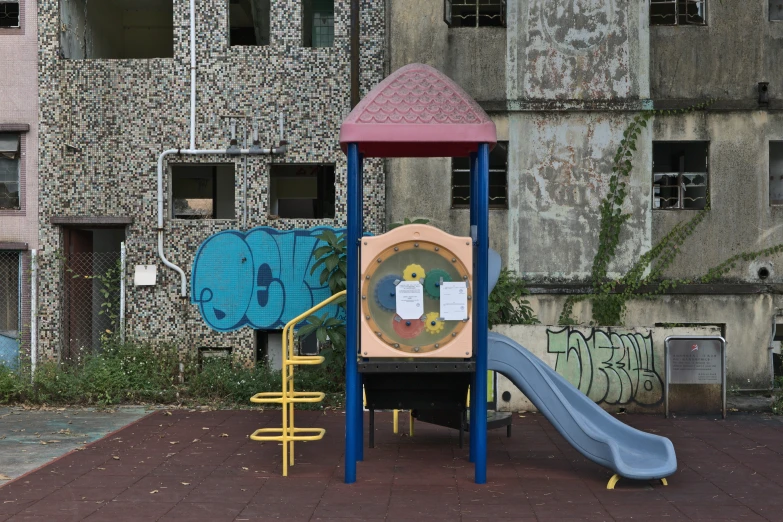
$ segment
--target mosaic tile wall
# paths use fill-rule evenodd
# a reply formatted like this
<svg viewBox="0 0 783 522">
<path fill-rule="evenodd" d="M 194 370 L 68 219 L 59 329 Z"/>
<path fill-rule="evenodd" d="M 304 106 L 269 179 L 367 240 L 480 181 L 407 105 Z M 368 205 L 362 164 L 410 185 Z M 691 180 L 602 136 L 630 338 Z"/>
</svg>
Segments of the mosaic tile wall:
<svg viewBox="0 0 783 522">
<path fill-rule="evenodd" d="M 58 0 L 39 1 L 40 152 L 40 219 L 41 272 L 39 322 L 40 353 L 45 357 L 58 357 L 61 336 L 60 273 L 57 254 L 62 248 L 61 228 L 48 224 L 52 216 L 133 216 L 134 222 L 127 230 L 127 332 L 136 338 L 175 342 L 185 350 L 203 346 L 231 346 L 247 363 L 254 359 L 253 331 L 246 328 L 229 334 L 217 334 L 204 325 L 196 308 L 179 295 L 179 275 L 162 265 L 157 254 L 156 219 L 156 162 L 161 150 L 189 146 L 189 16 L 187 0 L 174 0 L 174 58 L 141 60 L 66 60 L 60 57 Z M 345 225 L 345 157 L 338 146 L 339 125 L 350 110 L 349 1 L 335 0 L 335 35 L 333 48 L 304 48 L 300 46 L 301 3 L 295 0 L 272 0 L 272 44 L 264 47 L 229 47 L 227 37 L 227 0 L 197 0 L 197 149 L 226 148 L 230 136 L 228 116 L 241 114 L 259 121 L 260 141 L 265 148 L 276 141 L 278 110 L 285 110 L 285 137 L 291 144 L 285 157 L 249 157 L 245 166 L 242 158 L 212 157 L 169 157 L 168 163 L 235 163 L 236 220 L 180 221 L 165 220 L 166 257 L 188 273 L 198 244 L 216 231 L 242 227 L 243 175 L 247 175 L 247 228 L 263 225 L 284 229 Z M 276 163 L 336 163 L 336 217 L 332 220 L 267 219 L 269 164 Z M 361 86 L 363 94 L 382 79 L 384 54 L 384 9 L 381 0 L 365 0 L 361 6 Z M 385 212 L 383 162 L 374 159 L 365 164 L 365 229 L 377 234 L 384 226 Z M 133 288 L 132 266 L 139 264 L 158 265 L 157 286 Z M 242 120 L 237 133 L 242 136 L 246 126 Z"/>
</svg>

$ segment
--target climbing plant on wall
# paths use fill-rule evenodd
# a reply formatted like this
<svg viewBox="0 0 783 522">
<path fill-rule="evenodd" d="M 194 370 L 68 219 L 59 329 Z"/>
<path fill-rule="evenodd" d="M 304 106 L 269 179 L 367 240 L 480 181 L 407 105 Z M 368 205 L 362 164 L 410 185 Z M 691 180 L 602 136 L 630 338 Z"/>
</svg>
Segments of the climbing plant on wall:
<svg viewBox="0 0 783 522">
<path fill-rule="evenodd" d="M 682 115 L 705 109 L 715 101 L 709 100 L 685 109 L 671 110 L 647 110 L 635 116 L 626 129 L 613 159 L 612 170 L 607 193 L 600 205 L 600 221 L 599 242 L 591 273 L 591 293 L 567 297 L 559 319 L 559 324 L 576 324 L 573 314 L 574 304 L 589 299 L 592 303 L 592 323 L 605 326 L 621 325 L 627 302 L 631 299 L 648 299 L 683 284 L 712 282 L 726 275 L 740 261 L 750 261 L 761 257 L 783 252 L 783 244 L 756 251 L 737 254 L 708 270 L 705 275 L 691 279 L 678 279 L 664 278 L 663 274 L 671 266 L 685 241 L 691 236 L 710 211 L 709 190 L 706 197 L 706 205 L 689 220 L 676 225 L 648 251 L 644 253 L 621 278 L 608 279 L 608 268 L 616 253 L 623 224 L 631 217 L 621 209 L 628 193 L 628 182 L 632 168 L 631 160 L 636 149 L 637 138 L 653 116 Z"/>
</svg>

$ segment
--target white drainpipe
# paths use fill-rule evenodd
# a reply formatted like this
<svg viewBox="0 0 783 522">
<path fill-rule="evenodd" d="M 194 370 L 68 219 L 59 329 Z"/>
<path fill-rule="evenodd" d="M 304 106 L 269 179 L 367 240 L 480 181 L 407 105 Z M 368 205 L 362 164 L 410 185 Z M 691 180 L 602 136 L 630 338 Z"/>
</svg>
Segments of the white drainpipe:
<svg viewBox="0 0 783 522">
<path fill-rule="evenodd" d="M 30 307 L 31 311 L 30 334 L 31 362 L 31 381 L 35 376 L 37 366 L 38 352 L 37 348 L 38 344 L 37 339 L 38 330 L 37 326 L 38 320 L 37 316 L 38 304 L 37 300 L 38 278 L 38 252 L 36 248 L 31 251 L 31 292 Z"/>
<path fill-rule="evenodd" d="M 280 147 L 262 149 L 255 146 L 249 149 L 223 149 L 199 150 L 195 148 L 196 122 L 196 49 L 195 0 L 190 0 L 190 34 L 191 62 L 190 68 L 191 86 L 190 113 L 190 148 L 185 150 L 179 149 L 169 149 L 162 152 L 158 158 L 157 173 L 158 208 L 157 217 L 158 254 L 164 265 L 174 270 L 180 274 L 181 282 L 181 297 L 187 298 L 187 278 L 184 270 L 167 259 L 164 252 L 164 216 L 163 173 L 164 161 L 167 156 L 172 154 L 185 155 L 218 155 L 222 154 L 241 155 L 257 155 L 282 154 L 286 152 L 287 146 L 282 136 L 283 116 L 281 112 L 280 117 Z"/>
</svg>

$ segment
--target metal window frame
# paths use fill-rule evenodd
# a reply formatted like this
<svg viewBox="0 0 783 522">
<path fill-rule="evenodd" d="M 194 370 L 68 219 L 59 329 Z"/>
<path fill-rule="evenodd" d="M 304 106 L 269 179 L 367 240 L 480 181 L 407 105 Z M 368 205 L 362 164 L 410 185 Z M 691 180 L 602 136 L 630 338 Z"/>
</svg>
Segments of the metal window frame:
<svg viewBox="0 0 783 522">
<path fill-rule="evenodd" d="M 703 27 L 708 25 L 708 0 L 649 0 L 649 7 L 648 12 L 650 15 L 649 24 L 652 26 L 662 26 L 671 27 L 678 26 Z M 700 4 L 703 6 L 704 18 L 703 23 L 680 23 L 680 7 L 681 3 L 690 4 Z M 666 5 L 667 4 L 673 4 L 675 9 L 674 12 L 674 23 L 653 23 L 651 12 L 654 4 Z"/>
<path fill-rule="evenodd" d="M 7 131 L 0 129 L 0 134 L 12 134 L 17 136 L 17 143 L 16 158 L 7 161 L 17 161 L 17 179 L 19 199 L 19 204 L 18 208 L 6 208 L 0 207 L 0 216 L 8 215 L 12 215 L 16 216 L 25 214 L 26 192 L 26 164 L 24 160 L 26 151 L 26 133 L 21 131 Z"/>
<path fill-rule="evenodd" d="M 18 10 L 18 14 L 17 25 L 13 26 L 9 26 L 1 27 L 0 30 L 20 30 L 23 26 L 23 7 L 22 0 L 0 0 L 0 4 L 17 4 Z"/>
<path fill-rule="evenodd" d="M 468 181 L 470 178 L 470 169 L 458 169 L 454 167 L 454 158 L 451 158 L 450 169 L 450 209 L 470 209 L 470 203 L 469 196 L 465 203 L 455 204 L 454 187 L 469 187 L 469 185 L 455 185 L 454 180 L 454 172 L 461 172 L 468 173 Z M 504 144 L 506 152 L 505 165 L 505 169 L 501 170 L 492 168 L 488 169 L 489 173 L 496 172 L 505 172 L 505 203 L 502 205 L 493 205 L 491 197 L 488 206 L 492 210 L 506 210 L 509 208 L 508 203 L 509 198 L 508 187 L 509 187 L 508 180 L 509 169 L 508 168 L 508 153 L 509 141 L 499 140 L 497 144 Z M 499 187 L 490 183 L 488 188 Z"/>
<path fill-rule="evenodd" d="M 483 27 L 479 22 L 482 16 L 481 11 L 481 6 L 494 6 L 496 5 L 500 7 L 500 13 L 501 23 L 500 27 L 507 28 L 507 0 L 497 0 L 497 4 L 492 4 L 482 3 L 481 0 L 473 0 L 473 5 L 466 0 L 465 3 L 458 4 L 458 5 L 467 7 L 474 6 L 475 10 L 476 24 L 471 26 L 456 26 L 459 27 L 472 27 L 476 28 Z M 444 0 L 443 9 L 443 20 L 449 28 L 453 27 L 453 22 L 454 18 L 453 13 L 453 4 L 454 0 Z"/>
<path fill-rule="evenodd" d="M 653 140 L 653 151 L 655 143 L 681 143 L 704 142 L 708 143 L 705 158 L 705 168 L 704 172 L 687 172 L 681 171 L 678 177 L 677 190 L 678 197 L 676 206 L 667 208 L 655 207 L 655 187 L 661 185 L 656 185 L 655 180 L 656 173 L 653 165 L 651 185 L 652 197 L 651 202 L 652 210 L 663 211 L 697 211 L 702 210 L 708 206 L 709 202 L 709 187 L 711 178 L 710 173 L 709 150 L 710 140 Z M 684 176 L 694 174 L 704 175 L 706 191 L 705 194 L 705 203 L 704 208 L 700 209 L 692 208 L 685 208 L 684 204 L 685 198 Z M 659 172 L 656 174 L 665 174 Z"/>
</svg>

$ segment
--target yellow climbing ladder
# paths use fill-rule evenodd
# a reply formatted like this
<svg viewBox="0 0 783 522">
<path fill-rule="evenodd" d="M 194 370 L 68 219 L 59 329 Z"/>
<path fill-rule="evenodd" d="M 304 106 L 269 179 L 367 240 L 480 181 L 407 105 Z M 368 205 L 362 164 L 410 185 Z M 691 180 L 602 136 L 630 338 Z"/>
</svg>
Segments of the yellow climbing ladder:
<svg viewBox="0 0 783 522">
<path fill-rule="evenodd" d="M 294 441 L 312 441 L 322 439 L 326 430 L 322 428 L 298 428 L 294 426 L 294 412 L 296 403 L 314 403 L 321 402 L 325 396 L 324 392 L 300 391 L 294 391 L 294 367 L 298 365 L 316 365 L 324 362 L 324 356 L 303 356 L 294 354 L 294 345 L 295 325 L 322 308 L 346 294 L 346 290 L 336 294 L 288 322 L 283 329 L 282 356 L 282 387 L 281 392 L 264 392 L 256 394 L 249 400 L 254 403 L 267 404 L 280 404 L 282 408 L 282 428 L 262 428 L 257 430 L 250 436 L 250 440 L 261 441 L 274 441 L 281 442 L 283 447 L 283 476 L 287 476 L 289 465 L 294 466 Z"/>
</svg>

